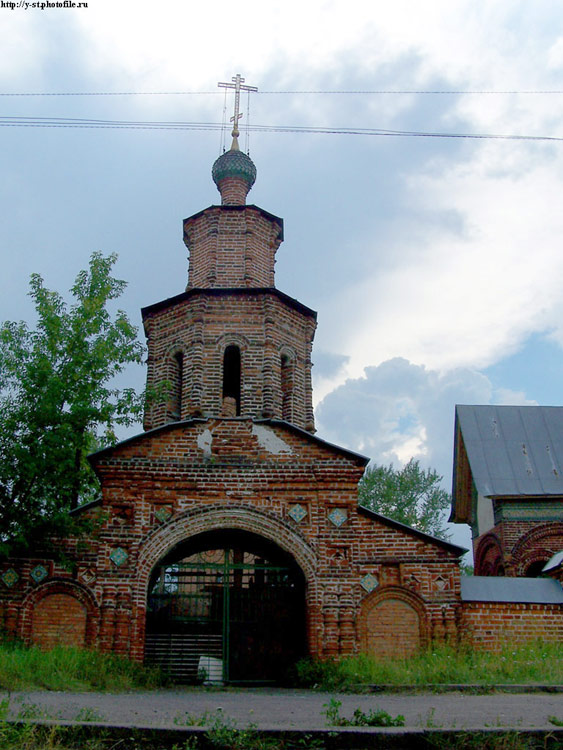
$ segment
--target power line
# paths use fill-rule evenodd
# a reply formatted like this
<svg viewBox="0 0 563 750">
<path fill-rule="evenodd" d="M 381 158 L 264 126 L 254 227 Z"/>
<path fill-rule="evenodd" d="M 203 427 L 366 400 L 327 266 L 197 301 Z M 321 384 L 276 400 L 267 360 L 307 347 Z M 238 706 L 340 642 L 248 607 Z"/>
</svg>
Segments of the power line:
<svg viewBox="0 0 563 750">
<path fill-rule="evenodd" d="M 347 135 L 357 135 L 399 137 L 441 138 L 460 139 L 480 139 L 538 141 L 563 141 L 563 137 L 510 134 L 460 133 L 412 130 L 396 130 L 377 128 L 340 128 L 272 125 L 251 125 L 248 129 L 253 132 L 268 132 L 306 134 Z M 109 129 L 182 130 L 216 131 L 222 128 L 222 124 L 207 122 L 125 121 L 76 118 L 0 117 L 0 127 L 39 127 L 62 128 L 98 128 Z"/>
<path fill-rule="evenodd" d="M 389 89 L 361 89 L 355 90 L 267 90 L 255 92 L 257 96 L 264 95 L 559 95 L 563 94 L 563 90 L 457 90 Z M 0 92 L 0 96 L 7 97 L 82 97 L 129 96 L 197 96 L 218 95 L 222 92 L 215 90 L 205 91 L 130 91 L 106 92 Z"/>
</svg>

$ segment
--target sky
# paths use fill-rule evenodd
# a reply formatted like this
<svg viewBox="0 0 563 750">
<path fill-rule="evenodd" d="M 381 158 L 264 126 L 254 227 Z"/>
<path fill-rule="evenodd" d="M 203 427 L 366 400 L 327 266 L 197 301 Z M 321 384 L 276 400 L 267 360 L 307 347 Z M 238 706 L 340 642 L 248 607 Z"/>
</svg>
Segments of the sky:
<svg viewBox="0 0 563 750">
<path fill-rule="evenodd" d="M 248 200 L 285 220 L 285 240 L 277 254 L 277 287 L 319 312 L 313 360 L 318 436 L 398 468 L 412 457 L 437 470 L 451 488 L 455 403 L 563 405 L 563 213 L 561 206 L 563 139 L 563 17 L 557 0 L 396 0 L 392 3 L 332 0 L 188 3 L 183 0 L 88 0 L 87 7 L 0 7 L 0 125 L 12 118 L 81 118 L 107 121 L 221 123 L 226 99 L 217 84 L 239 73 L 259 92 L 243 99 L 243 125 L 272 127 L 241 136 L 259 172 Z M 181 220 L 220 199 L 209 172 L 223 145 L 218 129 L 149 129 L 18 127 L 2 126 L 0 320 L 34 319 L 27 292 L 30 273 L 41 273 L 47 286 L 65 293 L 94 250 L 120 255 L 115 272 L 130 284 L 120 304 L 138 324 L 141 307 L 184 291 L 188 269 Z M 277 131 L 276 127 L 395 131 L 403 133 L 362 135 Z M 530 138 L 441 137 L 435 134 L 525 136 Z M 112 93 L 107 96 L 19 96 L 27 94 Z M 467 527 L 457 527 L 453 540 L 468 547 Z M 144 372 L 128 372 L 131 384 L 143 387 Z"/>
</svg>

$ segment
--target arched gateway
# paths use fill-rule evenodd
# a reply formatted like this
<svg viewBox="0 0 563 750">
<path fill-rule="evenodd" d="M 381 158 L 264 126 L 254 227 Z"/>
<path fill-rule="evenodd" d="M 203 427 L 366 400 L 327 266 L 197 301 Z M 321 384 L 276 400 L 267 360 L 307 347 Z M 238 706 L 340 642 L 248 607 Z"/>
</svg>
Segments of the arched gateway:
<svg viewBox="0 0 563 750">
<path fill-rule="evenodd" d="M 233 682 L 275 681 L 282 678 L 288 667 L 305 653 L 305 580 L 302 572 L 288 553 L 267 539 L 241 530 L 229 528 L 197 535 L 175 546 L 153 569 L 148 586 L 145 651 L 147 663 L 160 665 L 174 678 L 189 682 L 201 678 Z"/>
<path fill-rule="evenodd" d="M 212 173 L 222 200 L 184 220 L 184 240 L 190 256 L 186 291 L 142 309 L 148 350 L 147 389 L 168 390 L 166 399 L 147 401 L 143 432 L 89 457 L 102 486 L 102 500 L 77 512 L 97 516 L 97 535 L 84 546 L 72 539 L 59 542 L 72 566 L 65 567 L 46 550 L 35 550 L 36 558 L 0 562 L 0 629 L 48 645 L 66 634 L 58 612 L 65 606 L 75 620 L 75 637 L 102 650 L 164 665 L 178 680 L 194 679 L 201 665 L 209 672 L 218 665 L 225 681 L 279 680 L 283 670 L 305 652 L 316 658 L 339 657 L 364 649 L 384 653 L 386 643 L 401 641 L 397 654 L 417 647 L 428 633 L 452 632 L 458 619 L 460 549 L 357 506 L 357 484 L 369 459 L 315 436 L 311 380 L 311 355 L 317 313 L 275 288 L 274 259 L 283 237 L 283 220 L 245 201 L 256 177 L 256 168 L 233 136 L 232 148 L 216 160 Z M 54 580 L 59 587 L 44 601 L 34 593 Z"/>
</svg>

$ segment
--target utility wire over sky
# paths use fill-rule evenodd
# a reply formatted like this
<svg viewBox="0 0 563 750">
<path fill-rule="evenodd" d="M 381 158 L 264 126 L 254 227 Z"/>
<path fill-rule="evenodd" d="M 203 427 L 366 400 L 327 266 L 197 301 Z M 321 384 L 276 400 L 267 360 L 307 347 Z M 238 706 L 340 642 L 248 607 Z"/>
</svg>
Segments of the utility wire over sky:
<svg viewBox="0 0 563 750">
<path fill-rule="evenodd" d="M 520 134 L 464 133 L 418 130 L 398 130 L 382 128 L 348 127 L 329 127 L 245 124 L 245 132 L 264 132 L 339 135 L 359 135 L 397 137 L 480 139 L 547 141 L 563 141 L 563 136 Z M 0 127 L 97 128 L 161 130 L 220 130 L 224 128 L 224 123 L 173 121 L 133 121 L 80 118 L 28 116 L 1 116 Z M 533 95 L 562 95 L 563 90 L 431 90 L 409 89 L 339 90 L 312 90 L 260 91 L 254 87 L 241 86 L 239 81 L 239 87 L 256 95 L 322 95 L 329 96 L 350 95 L 361 96 L 384 95 Z M 127 96 L 197 96 L 218 95 L 222 91 L 163 91 L 79 92 L 0 92 L 0 97 L 104 97 Z M 221 88 L 236 88 L 237 84 L 222 84 Z"/>
<path fill-rule="evenodd" d="M 260 95 L 402 95 L 516 95 L 563 95 L 563 90 L 428 90 L 406 89 L 375 89 L 373 90 L 276 90 L 255 91 Z M 154 91 L 144 92 L 140 91 L 92 92 L 0 92 L 0 96 L 12 97 L 71 96 L 170 96 L 199 95 L 216 95 L 222 92 L 212 91 Z"/>
<path fill-rule="evenodd" d="M 251 125 L 245 128 L 252 132 L 265 132 L 313 134 L 382 136 L 436 138 L 487 139 L 546 141 L 563 141 L 563 137 L 538 135 L 437 132 L 416 130 L 409 131 L 373 128 L 342 127 L 338 128 L 272 125 Z M 105 120 L 97 119 L 50 117 L 0 117 L 0 127 L 97 128 L 163 130 L 190 130 L 207 131 L 222 130 L 222 123 L 200 122 L 134 121 Z"/>
</svg>

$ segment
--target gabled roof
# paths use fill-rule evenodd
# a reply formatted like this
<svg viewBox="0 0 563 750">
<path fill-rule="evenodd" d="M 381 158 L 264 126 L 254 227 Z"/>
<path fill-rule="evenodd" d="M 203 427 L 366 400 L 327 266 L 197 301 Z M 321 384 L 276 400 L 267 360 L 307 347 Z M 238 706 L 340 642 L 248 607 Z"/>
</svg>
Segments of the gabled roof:
<svg viewBox="0 0 563 750">
<path fill-rule="evenodd" d="M 467 549 L 451 543 L 438 537 L 426 533 L 388 517 L 374 511 L 361 505 L 358 505 L 358 512 L 363 515 L 373 520 L 376 520 L 385 525 L 419 538 L 423 541 L 434 545 L 442 547 L 453 554 L 458 557 L 466 553 Z"/>
<path fill-rule="evenodd" d="M 525 406 L 478 406 L 456 405 L 456 453 L 454 467 L 453 499 L 455 503 L 463 500 L 457 475 L 463 472 L 464 452 L 469 464 L 473 482 L 479 494 L 489 497 L 554 496 L 563 496 L 563 407 Z"/>
<path fill-rule="evenodd" d="M 556 604 L 563 604 L 563 589 L 560 583 L 554 579 L 542 578 L 528 578 L 484 576 L 461 576 L 461 601 L 502 602 Z"/>
<path fill-rule="evenodd" d="M 275 419 L 254 419 L 250 417 L 210 417 L 208 418 L 194 418 L 182 421 L 170 422 L 166 424 L 130 437 L 116 444 L 94 452 L 87 457 L 91 464 L 95 464 L 98 458 L 102 458 L 110 455 L 120 447 L 141 440 L 149 439 L 153 436 L 184 427 L 190 427 L 196 424 L 203 424 L 211 420 L 234 421 L 248 421 L 258 424 L 278 426 L 300 436 L 307 441 L 340 454 L 362 466 L 366 466 L 370 459 L 363 455 L 337 445 L 328 442 L 311 433 L 283 420 Z"/>
</svg>

